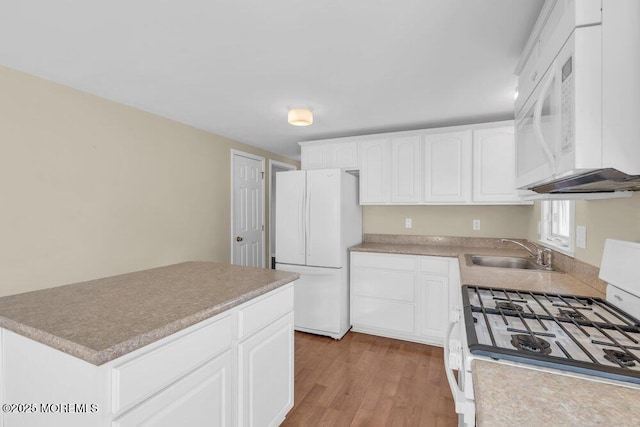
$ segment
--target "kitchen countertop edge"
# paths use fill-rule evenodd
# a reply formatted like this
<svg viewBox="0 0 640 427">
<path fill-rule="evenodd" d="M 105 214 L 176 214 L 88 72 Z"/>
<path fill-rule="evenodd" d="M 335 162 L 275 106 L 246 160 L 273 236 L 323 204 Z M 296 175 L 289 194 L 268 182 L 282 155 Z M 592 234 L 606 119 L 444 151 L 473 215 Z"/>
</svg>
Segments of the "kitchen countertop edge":
<svg viewBox="0 0 640 427">
<path fill-rule="evenodd" d="M 298 279 L 300 274 L 287 271 L 287 277 L 263 285 L 251 291 L 232 298 L 219 304 L 184 317 L 157 328 L 142 333 L 103 349 L 97 350 L 73 341 L 0 315 L 0 327 L 78 358 L 94 365 L 99 366 L 132 352 L 217 315 L 294 281 Z"/>
<path fill-rule="evenodd" d="M 362 243 L 362 244 L 349 248 L 350 252 L 355 252 L 444 257 L 457 258 L 459 262 L 460 280 L 462 285 L 471 285 L 524 290 L 536 290 L 544 292 L 566 293 L 603 298 L 605 295 L 597 289 L 567 273 L 558 271 L 522 270 L 480 266 L 470 266 L 466 263 L 465 254 L 472 254 L 500 256 L 530 257 L 526 251 L 516 248 L 500 248 L 414 244 L 382 243 Z"/>
</svg>

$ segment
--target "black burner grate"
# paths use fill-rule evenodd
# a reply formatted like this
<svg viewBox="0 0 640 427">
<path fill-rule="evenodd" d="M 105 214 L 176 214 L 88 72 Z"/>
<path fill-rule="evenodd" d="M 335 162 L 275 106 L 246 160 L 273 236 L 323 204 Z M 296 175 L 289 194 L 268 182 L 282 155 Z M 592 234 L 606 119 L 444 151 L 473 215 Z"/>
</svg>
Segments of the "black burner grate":
<svg viewBox="0 0 640 427">
<path fill-rule="evenodd" d="M 603 349 L 605 355 L 605 359 L 611 362 L 619 364 L 626 367 L 631 367 L 636 365 L 633 358 L 627 353 L 621 351 L 609 349 Z"/>
<path fill-rule="evenodd" d="M 530 335 L 520 334 L 512 335 L 511 342 L 512 345 L 519 350 L 521 350 L 546 355 L 552 352 L 550 343 L 546 340 Z"/>
<path fill-rule="evenodd" d="M 496 309 L 502 310 L 515 311 L 521 312 L 524 311 L 523 307 L 520 305 L 512 302 L 506 301 L 499 301 L 501 302 L 496 302 Z"/>
<path fill-rule="evenodd" d="M 588 320 L 585 315 L 581 313 L 576 310 L 569 310 L 560 308 L 558 311 L 559 311 L 559 317 L 571 319 L 581 321 L 587 322 Z"/>
<path fill-rule="evenodd" d="M 601 298 L 554 294 L 539 292 L 464 285 L 463 290 L 463 299 L 468 346 L 471 353 L 498 359 L 512 360 L 547 367 L 552 367 L 640 384 L 640 321 Z M 494 328 L 500 328 L 494 319 L 500 317 L 511 337 L 511 346 L 496 343 Z M 474 317 L 478 313 L 484 320 L 482 328 L 487 331 L 491 344 L 481 344 L 478 339 Z M 607 348 L 594 348 L 593 344 Z M 571 340 L 571 347 L 565 344 Z"/>
</svg>

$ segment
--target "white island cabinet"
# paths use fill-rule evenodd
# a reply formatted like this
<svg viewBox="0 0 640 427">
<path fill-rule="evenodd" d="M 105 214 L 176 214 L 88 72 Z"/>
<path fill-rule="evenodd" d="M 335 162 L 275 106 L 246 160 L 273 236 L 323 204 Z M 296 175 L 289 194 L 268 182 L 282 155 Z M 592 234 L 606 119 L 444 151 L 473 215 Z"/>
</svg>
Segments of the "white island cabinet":
<svg viewBox="0 0 640 427">
<path fill-rule="evenodd" d="M 289 283 L 166 337 L 98 366 L 8 330 L 1 329 L 1 399 L 4 411 L 0 423 L 1 427 L 46 426 L 82 427 L 177 426 L 278 426 L 293 406 L 293 283 Z"/>
</svg>

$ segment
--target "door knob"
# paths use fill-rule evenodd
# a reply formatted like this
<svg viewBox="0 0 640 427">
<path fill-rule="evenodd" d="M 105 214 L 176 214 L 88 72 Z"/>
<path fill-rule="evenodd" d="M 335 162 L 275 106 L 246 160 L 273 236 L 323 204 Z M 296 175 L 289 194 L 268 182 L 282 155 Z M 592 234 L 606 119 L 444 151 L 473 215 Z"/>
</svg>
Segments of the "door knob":
<svg viewBox="0 0 640 427">
<path fill-rule="evenodd" d="M 237 236 L 236 239 L 237 242 L 239 242 L 243 241 L 243 238 L 241 236 Z"/>
</svg>

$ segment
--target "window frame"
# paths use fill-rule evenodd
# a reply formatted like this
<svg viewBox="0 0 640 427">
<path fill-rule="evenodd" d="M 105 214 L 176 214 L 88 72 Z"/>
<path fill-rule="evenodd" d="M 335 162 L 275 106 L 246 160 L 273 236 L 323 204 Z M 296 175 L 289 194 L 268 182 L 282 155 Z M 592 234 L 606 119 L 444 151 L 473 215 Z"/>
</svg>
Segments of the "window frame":
<svg viewBox="0 0 640 427">
<path fill-rule="evenodd" d="M 570 256 L 574 256 L 575 244 L 575 201 L 565 200 L 547 200 L 541 202 L 540 219 L 540 235 L 539 242 L 544 246 Z M 569 234 L 566 245 L 564 241 L 558 241 L 559 237 L 553 237 L 552 230 L 551 205 L 555 201 L 567 202 L 569 211 L 568 216 L 568 226 Z"/>
</svg>

